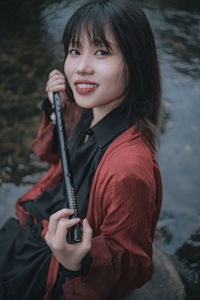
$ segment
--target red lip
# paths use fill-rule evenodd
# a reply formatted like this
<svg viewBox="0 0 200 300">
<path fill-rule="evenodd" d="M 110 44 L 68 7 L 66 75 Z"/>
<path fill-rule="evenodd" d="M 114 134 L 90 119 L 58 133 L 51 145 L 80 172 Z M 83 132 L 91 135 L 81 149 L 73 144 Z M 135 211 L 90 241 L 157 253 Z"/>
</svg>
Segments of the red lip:
<svg viewBox="0 0 200 300">
<path fill-rule="evenodd" d="M 88 80 L 76 80 L 74 84 L 75 84 L 76 91 L 80 94 L 82 94 L 82 95 L 90 93 L 94 91 L 98 88 L 98 85 L 94 82 L 92 82 Z M 94 85 L 93 87 L 81 87 L 77 85 L 79 84 L 83 84 Z"/>
<path fill-rule="evenodd" d="M 97 83 L 87 80 L 76 80 L 74 84 L 76 85 L 79 84 L 90 84 L 97 85 Z"/>
</svg>

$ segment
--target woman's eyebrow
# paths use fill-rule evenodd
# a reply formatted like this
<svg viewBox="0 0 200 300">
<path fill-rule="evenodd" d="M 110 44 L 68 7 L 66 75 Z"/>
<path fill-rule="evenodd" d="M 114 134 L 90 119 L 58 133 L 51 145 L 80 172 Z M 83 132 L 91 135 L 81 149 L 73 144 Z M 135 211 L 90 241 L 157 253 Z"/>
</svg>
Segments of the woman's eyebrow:
<svg viewBox="0 0 200 300">
<path fill-rule="evenodd" d="M 97 47 L 105 47 L 109 49 L 111 49 L 114 45 L 115 44 L 107 40 L 104 42 L 101 40 L 96 39 L 94 40 L 93 41 L 93 45 Z"/>
</svg>

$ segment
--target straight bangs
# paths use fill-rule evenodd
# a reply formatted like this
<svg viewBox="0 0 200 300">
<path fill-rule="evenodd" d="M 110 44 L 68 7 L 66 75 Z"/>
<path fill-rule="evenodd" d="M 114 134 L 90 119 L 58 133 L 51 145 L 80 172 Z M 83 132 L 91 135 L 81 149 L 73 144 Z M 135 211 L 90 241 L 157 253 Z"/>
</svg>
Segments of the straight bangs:
<svg viewBox="0 0 200 300">
<path fill-rule="evenodd" d="M 100 46 L 104 46 L 108 50 L 112 48 L 109 42 L 106 37 L 105 28 L 107 23 L 109 23 L 109 19 L 103 6 L 98 4 L 93 3 L 95 4 L 88 6 L 83 6 L 76 11 L 70 19 L 67 24 L 63 36 L 63 40 L 65 55 L 65 59 L 68 53 L 68 49 L 70 44 L 74 47 L 81 47 L 81 39 L 83 34 L 86 34 L 87 38 L 91 45 Z"/>
</svg>

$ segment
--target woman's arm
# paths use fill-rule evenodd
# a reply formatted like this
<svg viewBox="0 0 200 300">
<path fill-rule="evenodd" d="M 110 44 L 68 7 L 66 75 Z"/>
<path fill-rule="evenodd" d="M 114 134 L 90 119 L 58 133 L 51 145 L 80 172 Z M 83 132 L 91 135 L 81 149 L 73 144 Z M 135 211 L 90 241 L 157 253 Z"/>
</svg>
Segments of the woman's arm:
<svg viewBox="0 0 200 300">
<path fill-rule="evenodd" d="M 78 278 L 71 280 L 67 280 L 63 288 L 69 300 L 77 300 L 82 298 L 93 299 L 115 299 L 113 300 L 123 299 L 130 290 L 139 287 L 150 279 L 153 273 L 152 246 L 154 230 L 154 226 L 160 207 L 157 203 L 156 194 L 156 185 L 152 162 L 149 162 L 142 158 L 139 164 L 132 164 L 125 156 L 119 167 L 119 162 L 110 162 L 109 170 L 103 173 L 96 187 L 96 197 L 94 202 L 96 206 L 90 207 L 88 218 L 92 226 L 95 235 L 92 240 L 92 247 L 90 251 L 92 258 L 92 264 L 87 278 Z M 113 174 L 109 171 L 113 168 L 113 164 L 118 165 Z"/>
</svg>

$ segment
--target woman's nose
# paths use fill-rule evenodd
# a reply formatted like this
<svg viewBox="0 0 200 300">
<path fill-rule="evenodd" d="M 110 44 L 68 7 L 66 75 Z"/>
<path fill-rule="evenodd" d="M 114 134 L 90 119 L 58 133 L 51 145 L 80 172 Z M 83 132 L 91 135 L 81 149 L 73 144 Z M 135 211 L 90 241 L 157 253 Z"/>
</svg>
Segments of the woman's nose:
<svg viewBox="0 0 200 300">
<path fill-rule="evenodd" d="M 91 58 L 88 57 L 90 56 L 83 56 L 79 58 L 81 59 L 80 60 L 77 68 L 77 73 L 82 75 L 83 74 L 89 74 L 89 75 L 93 74 L 94 70 L 94 67 L 93 69 Z"/>
</svg>

